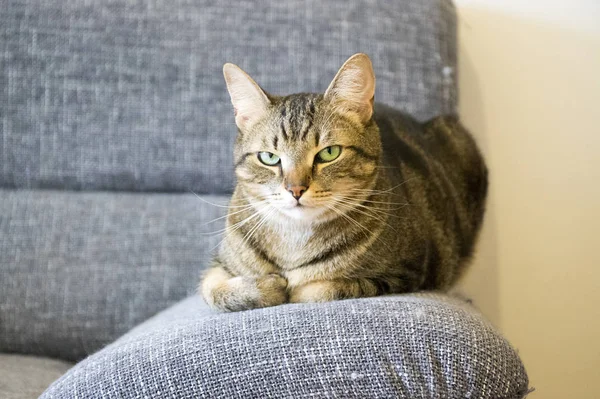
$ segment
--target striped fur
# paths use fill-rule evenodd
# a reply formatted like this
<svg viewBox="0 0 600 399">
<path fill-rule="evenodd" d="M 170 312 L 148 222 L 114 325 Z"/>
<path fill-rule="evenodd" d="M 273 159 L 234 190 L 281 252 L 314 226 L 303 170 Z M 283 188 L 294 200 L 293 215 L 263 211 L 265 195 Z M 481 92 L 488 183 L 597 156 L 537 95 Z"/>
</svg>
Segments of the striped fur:
<svg viewBox="0 0 600 399">
<path fill-rule="evenodd" d="M 471 255 L 483 217 L 487 185 L 487 169 L 472 137 L 453 116 L 442 116 L 423 124 L 398 111 L 380 104 L 373 106 L 370 77 L 372 70 L 366 55 L 358 54 L 344 65 L 325 94 L 297 94 L 281 97 L 265 94 L 268 105 L 239 110 L 245 119 L 236 117 L 240 130 L 234 151 L 238 183 L 230 205 L 225 236 L 211 267 L 203 277 L 199 290 L 209 304 L 220 310 L 234 311 L 294 302 L 326 301 L 429 289 L 447 290 L 461 275 Z M 316 152 L 331 145 L 341 145 L 342 151 L 338 159 L 329 163 L 315 163 Z M 256 155 L 263 150 L 282 157 L 278 166 L 264 166 Z M 306 183 L 308 190 L 300 197 L 300 206 L 285 187 L 298 182 Z M 255 83 L 243 86 L 249 90 L 261 90 Z M 234 108 L 239 104 L 230 87 Z M 240 93 L 255 98 L 262 98 L 256 93 Z M 347 84 L 357 84 L 350 90 L 345 90 Z M 368 82 L 360 87 L 361 79 Z"/>
</svg>

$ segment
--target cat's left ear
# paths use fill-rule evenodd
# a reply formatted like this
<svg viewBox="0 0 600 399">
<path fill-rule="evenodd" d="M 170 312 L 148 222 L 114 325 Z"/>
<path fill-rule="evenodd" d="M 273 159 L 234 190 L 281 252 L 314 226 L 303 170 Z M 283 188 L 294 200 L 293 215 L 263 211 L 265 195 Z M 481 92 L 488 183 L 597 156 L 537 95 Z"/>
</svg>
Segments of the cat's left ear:
<svg viewBox="0 0 600 399">
<path fill-rule="evenodd" d="M 250 76 L 237 66 L 228 62 L 223 67 L 223 72 L 227 87 L 234 109 L 236 125 L 242 130 L 248 127 L 263 117 L 266 112 L 269 105 L 270 101 L 266 94 Z"/>
<path fill-rule="evenodd" d="M 329 86 L 325 94 L 325 98 L 340 106 L 343 110 L 357 114 L 363 123 L 369 121 L 373 113 L 373 106 L 375 87 L 375 77 L 371 61 L 367 55 L 362 53 L 358 53 L 349 58 L 340 69 Z"/>
</svg>

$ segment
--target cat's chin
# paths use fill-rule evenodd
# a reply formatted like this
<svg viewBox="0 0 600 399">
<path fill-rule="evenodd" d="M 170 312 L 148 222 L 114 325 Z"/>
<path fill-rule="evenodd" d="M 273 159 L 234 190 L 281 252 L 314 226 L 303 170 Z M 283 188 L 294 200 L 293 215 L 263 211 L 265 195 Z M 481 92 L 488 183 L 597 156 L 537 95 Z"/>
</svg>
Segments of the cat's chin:
<svg viewBox="0 0 600 399">
<path fill-rule="evenodd" d="M 279 208 L 279 210 L 284 217 L 288 217 L 300 221 L 310 223 L 316 223 L 320 222 L 327 210 L 319 207 L 297 206 L 286 208 Z"/>
</svg>

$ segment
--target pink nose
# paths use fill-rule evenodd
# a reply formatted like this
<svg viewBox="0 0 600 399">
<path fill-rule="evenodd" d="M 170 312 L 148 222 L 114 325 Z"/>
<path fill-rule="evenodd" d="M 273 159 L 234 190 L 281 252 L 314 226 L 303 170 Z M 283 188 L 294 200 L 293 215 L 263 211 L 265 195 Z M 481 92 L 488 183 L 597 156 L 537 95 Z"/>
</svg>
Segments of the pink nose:
<svg viewBox="0 0 600 399">
<path fill-rule="evenodd" d="M 308 187 L 304 186 L 287 186 L 287 189 L 293 197 L 297 200 L 299 200 L 302 195 L 307 191 Z"/>
</svg>

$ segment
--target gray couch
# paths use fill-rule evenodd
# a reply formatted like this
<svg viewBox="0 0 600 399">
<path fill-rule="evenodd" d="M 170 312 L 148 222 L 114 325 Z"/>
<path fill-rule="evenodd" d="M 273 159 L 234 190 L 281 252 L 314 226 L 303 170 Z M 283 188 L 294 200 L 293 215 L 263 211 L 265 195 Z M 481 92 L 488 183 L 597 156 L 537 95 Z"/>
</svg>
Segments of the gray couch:
<svg viewBox="0 0 600 399">
<path fill-rule="evenodd" d="M 524 398 L 529 380 L 517 353 L 467 301 L 443 294 L 423 293 L 317 304 L 297 304 L 232 314 L 214 314 L 194 294 L 198 278 L 219 238 L 226 202 L 234 185 L 231 153 L 236 131 L 220 68 L 225 61 L 239 64 L 270 92 L 323 91 L 341 63 L 354 52 L 367 52 L 373 59 L 378 80 L 377 100 L 406 110 L 422 121 L 439 114 L 456 112 L 456 16 L 451 2 L 443 0 L 262 1 L 154 0 L 0 0 L 0 353 L 0 398 L 45 398 L 290 398 L 313 397 L 350 398 Z"/>
</svg>

